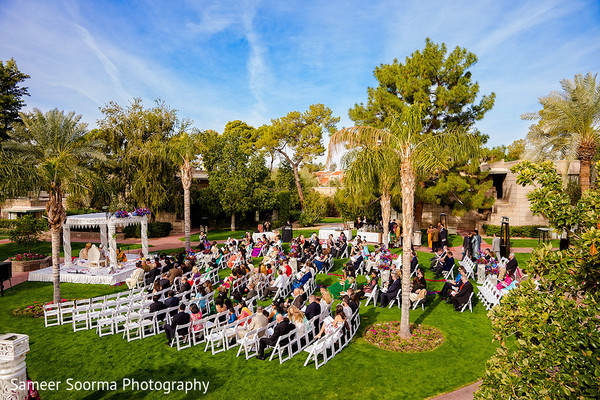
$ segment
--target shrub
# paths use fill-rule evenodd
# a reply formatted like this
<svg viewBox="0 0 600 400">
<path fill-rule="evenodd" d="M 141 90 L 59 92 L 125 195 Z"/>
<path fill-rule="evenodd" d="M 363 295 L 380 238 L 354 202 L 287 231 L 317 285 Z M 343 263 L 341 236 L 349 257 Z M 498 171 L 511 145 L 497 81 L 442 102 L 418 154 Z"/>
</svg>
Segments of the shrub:
<svg viewBox="0 0 600 400">
<path fill-rule="evenodd" d="M 325 200 L 321 195 L 315 192 L 310 192 L 305 198 L 304 205 L 304 209 L 300 216 L 299 222 L 301 226 L 311 226 L 318 222 L 320 219 L 324 217 L 326 209 Z"/>
<path fill-rule="evenodd" d="M 168 222 L 149 222 L 148 225 L 148 237 L 151 238 L 164 237 L 169 235 L 173 228 L 172 224 Z M 132 225 L 124 228 L 123 232 L 126 238 L 141 238 L 141 225 Z"/>
<path fill-rule="evenodd" d="M 539 238 L 539 232 L 538 228 L 547 228 L 547 226 L 539 225 L 525 225 L 521 226 L 510 226 L 510 233 L 511 237 Z M 491 237 L 493 234 L 500 235 L 501 227 L 496 225 L 492 225 L 484 224 L 483 227 L 485 234 Z"/>
<path fill-rule="evenodd" d="M 290 217 L 290 212 L 291 198 L 290 193 L 288 190 L 277 193 L 277 199 L 278 219 L 285 223 Z"/>
<path fill-rule="evenodd" d="M 10 240 L 20 246 L 26 246 L 31 253 L 31 247 L 41 242 L 39 235 L 44 231 L 48 229 L 48 225 L 45 220 L 36 218 L 32 215 L 27 215 L 15 220 L 12 228 L 9 233 Z"/>
</svg>

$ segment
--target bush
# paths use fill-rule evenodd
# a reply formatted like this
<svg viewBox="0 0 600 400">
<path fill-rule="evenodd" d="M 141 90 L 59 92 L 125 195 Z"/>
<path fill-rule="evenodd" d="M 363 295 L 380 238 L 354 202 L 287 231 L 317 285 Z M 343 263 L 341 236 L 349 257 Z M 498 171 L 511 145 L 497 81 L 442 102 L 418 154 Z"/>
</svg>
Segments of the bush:
<svg viewBox="0 0 600 400">
<path fill-rule="evenodd" d="M 312 226 L 320 220 L 325 216 L 326 207 L 325 200 L 321 195 L 315 192 L 310 192 L 305 198 L 304 205 L 304 209 L 300 215 L 299 224 L 302 226 Z"/>
<path fill-rule="evenodd" d="M 290 217 L 290 212 L 291 198 L 290 193 L 288 190 L 277 193 L 277 199 L 278 219 L 285 223 Z"/>
<path fill-rule="evenodd" d="M 538 228 L 547 228 L 547 226 L 541 225 L 526 225 L 522 226 L 510 226 L 510 233 L 511 237 L 539 238 L 539 232 Z M 496 225 L 492 225 L 484 224 L 483 227 L 485 234 L 491 237 L 493 234 L 500 235 L 501 227 Z"/>
<path fill-rule="evenodd" d="M 169 235 L 173 228 L 172 224 L 168 222 L 149 222 L 148 225 L 148 237 L 151 238 L 164 237 Z M 123 232 L 126 238 L 141 238 L 141 225 L 131 225 L 124 228 Z"/>
<path fill-rule="evenodd" d="M 10 240 L 14 243 L 20 246 L 26 246 L 31 253 L 31 247 L 41 242 L 39 237 L 42 232 L 48 229 L 48 225 L 46 221 L 41 219 L 36 218 L 32 215 L 27 215 L 15 220 L 12 228 L 9 233 Z"/>
</svg>

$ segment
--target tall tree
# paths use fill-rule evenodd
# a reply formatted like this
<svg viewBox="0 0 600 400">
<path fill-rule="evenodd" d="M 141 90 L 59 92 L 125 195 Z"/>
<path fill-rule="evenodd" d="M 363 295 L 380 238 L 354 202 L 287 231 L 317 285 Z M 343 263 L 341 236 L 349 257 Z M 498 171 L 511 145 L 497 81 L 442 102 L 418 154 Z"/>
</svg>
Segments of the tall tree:
<svg viewBox="0 0 600 400">
<path fill-rule="evenodd" d="M 414 52 L 401 63 L 396 59 L 390 64 L 382 64 L 375 68 L 374 75 L 379 84 L 376 88 L 368 88 L 368 99 L 366 104 L 361 103 L 349 110 L 349 116 L 356 124 L 381 128 L 388 128 L 393 118 L 415 104 L 423 110 L 422 119 L 423 133 L 439 133 L 448 129 L 463 128 L 471 129 L 480 136 L 479 140 L 484 143 L 486 138 L 473 128 L 474 122 L 481 119 L 494 106 L 495 94 L 483 95 L 478 102 L 479 84 L 472 80 L 470 69 L 477 61 L 477 56 L 463 48 L 457 47 L 448 54 L 446 44 L 437 45 L 428 38 L 423 50 Z M 417 222 L 420 226 L 423 202 L 419 197 L 416 203 Z"/>
<path fill-rule="evenodd" d="M 435 44 L 428 37 L 425 47 L 422 51 L 416 51 L 402 63 L 395 59 L 392 64 L 382 64 L 375 68 L 374 75 L 380 85 L 375 88 L 368 88 L 368 104 L 358 104 L 348 112 L 350 117 L 357 125 L 365 125 L 382 128 L 390 126 L 391 120 L 406 109 L 418 104 L 423 109 L 422 122 L 424 133 L 438 132 L 457 127 L 471 127 L 475 121 L 480 120 L 494 106 L 495 94 L 485 95 L 476 103 L 479 92 L 479 84 L 473 81 L 469 70 L 477 61 L 477 56 L 463 48 L 456 47 L 449 55 L 445 44 Z"/>
<path fill-rule="evenodd" d="M 209 181 L 209 186 L 213 193 L 218 194 L 220 205 L 223 211 L 231 217 L 230 227 L 233 232 L 236 228 L 236 214 L 240 214 L 255 210 L 265 210 L 273 207 L 275 199 L 272 193 L 268 190 L 270 174 L 264 163 L 264 159 L 255 149 L 253 139 L 256 134 L 255 129 L 242 121 L 230 121 L 226 126 L 222 136 L 213 131 L 203 132 L 203 141 L 205 145 L 202 152 L 203 164 L 208 173 Z"/>
<path fill-rule="evenodd" d="M 344 179 L 344 184 L 348 189 L 351 195 L 360 197 L 369 194 L 375 194 L 379 199 L 381 206 L 381 217 L 383 224 L 383 243 L 387 246 L 389 242 L 389 224 L 391 212 L 392 196 L 400 197 L 400 191 L 401 181 L 396 169 L 400 163 L 397 155 L 388 149 L 378 146 L 373 148 L 361 146 L 361 147 L 350 151 L 342 157 L 342 164 L 345 170 Z M 330 158 L 334 151 L 329 152 Z"/>
<path fill-rule="evenodd" d="M 367 126 L 357 126 L 341 130 L 332 135 L 330 142 L 330 149 L 338 149 L 344 146 L 351 149 L 356 148 L 380 148 L 386 152 L 393 152 L 397 158 L 401 181 L 403 236 L 402 299 L 402 309 L 400 335 L 405 338 L 410 337 L 409 316 L 410 298 L 410 255 L 413 231 L 414 211 L 414 201 L 416 184 L 419 177 L 430 176 L 434 171 L 447 168 L 448 162 L 458 154 L 467 158 L 475 157 L 480 148 L 479 136 L 457 128 L 443 132 L 429 132 L 423 124 L 423 112 L 419 106 L 413 106 L 404 109 L 403 113 L 386 119 L 389 126 L 385 128 L 378 128 Z"/>
<path fill-rule="evenodd" d="M 12 58 L 4 63 L 0 60 L 0 140 L 5 140 L 12 129 L 15 123 L 21 122 L 19 112 L 24 105 L 23 96 L 29 96 L 27 87 L 23 87 L 19 84 L 30 77 L 30 76 L 19 71 L 15 60 Z"/>
<path fill-rule="evenodd" d="M 528 154 L 528 158 L 539 161 L 545 158 L 559 159 L 564 158 L 580 161 L 580 184 L 582 192 L 590 188 L 590 171 L 591 163 L 597 153 L 600 136 L 600 86 L 596 80 L 597 75 L 589 73 L 584 76 L 580 74 L 575 75 L 574 80 L 563 79 L 561 82 L 562 92 L 555 91 L 539 99 L 542 108 L 539 112 L 523 114 L 521 118 L 527 120 L 534 120 L 539 122 L 531 126 L 527 138 L 532 147 Z"/>
<path fill-rule="evenodd" d="M 183 190 L 184 188 L 184 222 L 185 244 L 186 251 L 191 249 L 191 241 L 190 237 L 191 233 L 190 200 L 190 190 L 192 182 L 192 169 L 199 164 L 199 157 L 202 147 L 201 136 L 199 132 L 195 131 L 191 133 L 187 132 L 186 128 L 188 124 L 187 123 L 182 126 L 183 130 L 178 135 L 173 137 L 169 143 L 169 148 L 170 156 L 174 163 L 179 169 Z"/>
<path fill-rule="evenodd" d="M 290 164 L 294 172 L 295 182 L 301 205 L 304 205 L 304 196 L 299 171 L 302 164 L 311 162 L 317 156 L 324 154 L 325 150 L 323 143 L 323 132 L 333 133 L 340 117 L 333 117 L 331 110 L 322 104 L 313 104 L 303 113 L 296 111 L 290 112 L 286 116 L 272 120 L 272 125 L 261 127 L 258 133 L 257 147 L 262 148 L 271 154 L 276 155 L 285 160 Z"/>
<path fill-rule="evenodd" d="M 10 133 L 10 138 L 2 144 L 0 190 L 4 195 L 12 197 L 28 194 L 32 192 L 46 191 L 49 195 L 49 201 L 46 207 L 47 217 L 51 232 L 54 293 L 54 302 L 60 302 L 60 275 L 59 270 L 60 254 L 60 237 L 62 226 L 66 216 L 63 199 L 66 194 L 78 195 L 90 191 L 93 186 L 99 184 L 98 179 L 89 168 L 90 160 L 105 158 L 98 141 L 89 141 L 86 136 L 86 125 L 80 122 L 81 116 L 71 112 L 67 114 L 56 109 L 51 110 L 44 114 L 37 108 L 33 112 L 21 115 L 23 126 Z"/>
<path fill-rule="evenodd" d="M 170 200 L 174 194 L 174 177 L 176 169 L 163 147 L 178 130 L 177 112 L 160 100 L 156 100 L 153 108 L 145 108 L 141 99 L 134 99 L 130 105 L 124 107 L 112 102 L 101 108 L 104 117 L 98 121 L 99 128 L 95 137 L 103 139 L 106 143 L 105 151 L 112 160 L 107 171 L 108 178 L 117 195 L 112 207 L 144 205 L 150 209 L 154 215 L 159 211 L 171 206 Z"/>
</svg>

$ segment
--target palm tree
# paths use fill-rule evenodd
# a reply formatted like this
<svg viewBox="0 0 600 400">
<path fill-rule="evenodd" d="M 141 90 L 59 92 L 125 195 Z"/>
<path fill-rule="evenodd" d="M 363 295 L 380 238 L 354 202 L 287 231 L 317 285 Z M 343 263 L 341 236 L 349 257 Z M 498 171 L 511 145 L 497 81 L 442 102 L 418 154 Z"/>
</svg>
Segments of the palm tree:
<svg viewBox="0 0 600 400">
<path fill-rule="evenodd" d="M 584 76 L 580 74 L 575 75 L 574 80 L 563 79 L 561 82 L 562 92 L 552 92 L 539 100 L 543 108 L 539 112 L 522 114 L 521 118 L 525 120 L 534 120 L 538 123 L 531 126 L 527 138 L 532 146 L 526 157 L 539 161 L 546 158 L 580 160 L 580 185 L 582 192 L 590 188 L 590 169 L 592 161 L 597 152 L 600 135 L 600 86 L 596 80 L 597 75 L 589 73 Z"/>
<path fill-rule="evenodd" d="M 361 197 L 363 194 L 369 196 L 375 193 L 380 194 L 379 198 L 381 207 L 383 226 L 383 243 L 387 246 L 389 242 L 389 225 L 391 209 L 391 198 L 400 194 L 400 175 L 397 173 L 396 168 L 399 162 L 395 153 L 376 145 L 374 148 L 366 147 L 351 150 L 342 157 L 342 165 L 345 170 L 344 179 L 344 183 L 351 195 Z M 334 151 L 329 151 L 329 156 L 328 163 Z"/>
<path fill-rule="evenodd" d="M 63 203 L 64 196 L 68 194 L 77 195 L 87 194 L 100 180 L 90 169 L 92 161 L 106 159 L 100 149 L 101 141 L 89 140 L 86 136 L 86 124 L 80 122 L 81 116 L 71 112 L 67 114 L 57 109 L 50 110 L 45 114 L 36 108 L 30 113 L 20 115 L 24 124 L 13 131 L 8 141 L 4 142 L 1 154 L 2 162 L 2 176 L 0 180 L 0 190 L 4 196 L 13 197 L 46 191 L 49 195 L 49 201 L 46 207 L 46 211 L 52 237 L 52 256 L 54 291 L 54 302 L 60 302 L 60 240 L 62 225 L 66 218 L 66 213 Z"/>
<path fill-rule="evenodd" d="M 396 155 L 397 163 L 395 167 L 399 171 L 401 182 L 403 232 L 402 283 L 402 309 L 400 333 L 401 337 L 407 338 L 411 335 L 409 326 L 410 290 L 410 254 L 413 231 L 414 209 L 414 200 L 416 184 L 419 177 L 429 176 L 437 170 L 444 170 L 451 159 L 476 157 L 480 146 L 480 141 L 477 136 L 464 130 L 456 129 L 446 132 L 426 133 L 422 123 L 422 111 L 421 106 L 409 106 L 400 115 L 390 109 L 393 114 L 388 127 L 382 129 L 368 126 L 357 126 L 341 130 L 333 134 L 330 140 L 330 151 L 338 149 L 344 146 L 351 149 L 356 148 L 374 148 L 379 147 Z"/>
<path fill-rule="evenodd" d="M 201 151 L 201 141 L 199 132 L 187 133 L 184 129 L 182 132 L 172 138 L 169 144 L 170 155 L 174 163 L 179 166 L 182 184 L 184 191 L 184 220 L 185 242 L 185 250 L 191 250 L 191 244 L 190 233 L 191 229 L 190 208 L 190 191 L 192 180 L 192 168 L 197 165 L 198 155 Z"/>
</svg>

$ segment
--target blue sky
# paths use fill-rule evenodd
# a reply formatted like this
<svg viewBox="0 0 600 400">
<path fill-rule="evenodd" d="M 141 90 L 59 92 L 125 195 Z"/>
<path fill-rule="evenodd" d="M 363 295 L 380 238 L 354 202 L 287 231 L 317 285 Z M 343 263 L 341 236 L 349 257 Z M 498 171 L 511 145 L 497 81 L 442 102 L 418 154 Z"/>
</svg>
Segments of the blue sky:
<svg viewBox="0 0 600 400">
<path fill-rule="evenodd" d="M 600 72 L 600 2 L 594 0 L 544 1 L 167 1 L 0 1 L 0 60 L 15 58 L 21 70 L 32 76 L 26 83 L 31 94 L 26 106 L 78 112 L 92 128 L 101 116 L 99 108 L 111 100 L 125 105 L 134 97 L 141 97 L 148 106 L 159 96 L 178 111 L 179 116 L 192 118 L 197 128 L 222 131 L 227 121 L 239 119 L 258 127 L 293 110 L 305 110 L 312 103 L 323 103 L 341 117 L 339 127 L 351 126 L 347 111 L 356 103 L 366 101 L 366 87 L 377 85 L 372 73 L 375 66 L 404 58 L 424 46 L 426 36 L 438 43 L 445 42 L 450 49 L 458 45 L 475 53 L 480 60 L 471 71 L 481 87 L 481 93 L 496 92 L 496 105 L 477 126 L 490 137 L 489 145 L 507 144 L 526 135 L 530 122 L 519 120 L 522 113 L 539 109 L 538 98 L 560 88 L 559 81 L 577 73 Z"/>
</svg>

